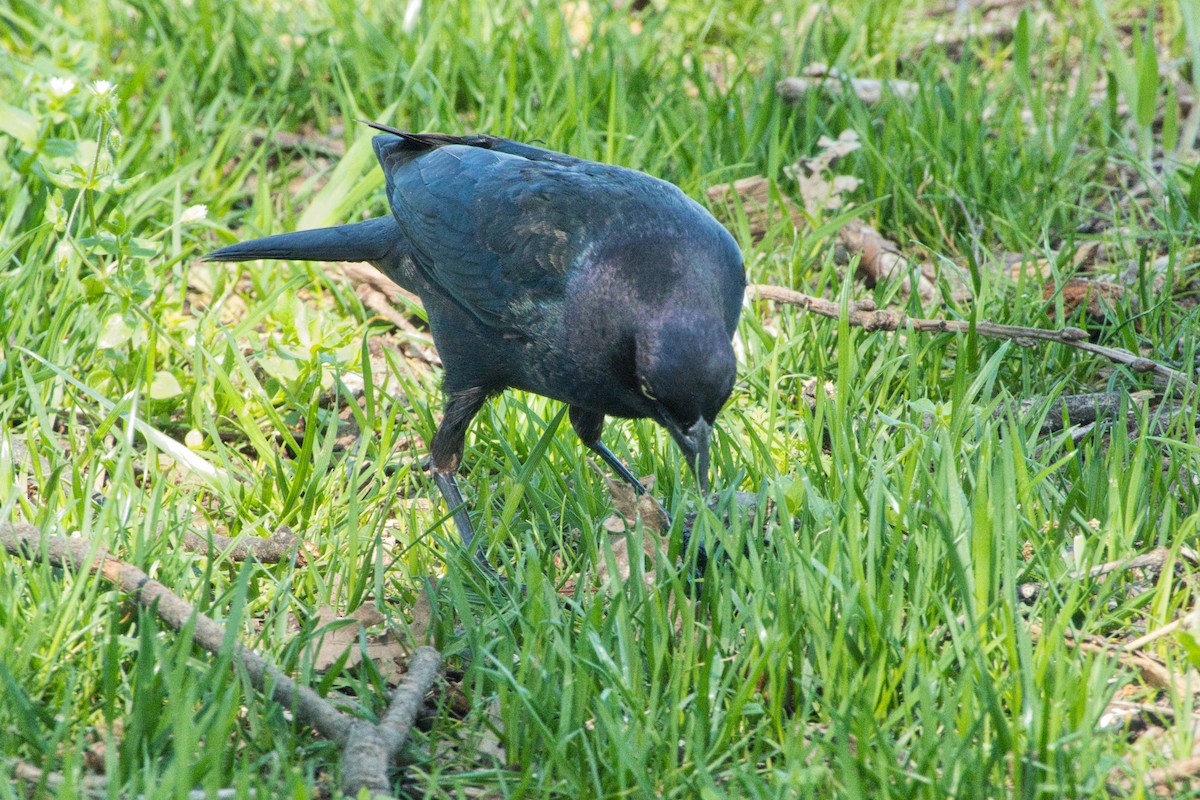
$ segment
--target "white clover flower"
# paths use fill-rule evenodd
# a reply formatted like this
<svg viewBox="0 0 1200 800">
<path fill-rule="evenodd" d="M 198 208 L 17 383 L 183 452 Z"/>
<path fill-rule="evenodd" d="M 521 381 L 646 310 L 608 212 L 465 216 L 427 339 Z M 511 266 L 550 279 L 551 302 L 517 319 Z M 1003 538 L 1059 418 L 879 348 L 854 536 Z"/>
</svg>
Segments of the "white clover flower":
<svg viewBox="0 0 1200 800">
<path fill-rule="evenodd" d="M 116 88 L 111 82 L 104 80 L 95 80 L 89 87 L 93 94 L 99 98 L 105 98 L 112 94 Z"/>
<path fill-rule="evenodd" d="M 187 224 L 197 222 L 206 218 L 207 214 L 207 206 L 202 204 L 190 206 L 183 211 L 179 221 L 182 224 Z"/>
<path fill-rule="evenodd" d="M 61 98 L 65 97 L 73 92 L 77 85 L 77 80 L 73 77 L 52 77 L 49 82 L 49 89 L 51 94 L 56 98 Z"/>
</svg>

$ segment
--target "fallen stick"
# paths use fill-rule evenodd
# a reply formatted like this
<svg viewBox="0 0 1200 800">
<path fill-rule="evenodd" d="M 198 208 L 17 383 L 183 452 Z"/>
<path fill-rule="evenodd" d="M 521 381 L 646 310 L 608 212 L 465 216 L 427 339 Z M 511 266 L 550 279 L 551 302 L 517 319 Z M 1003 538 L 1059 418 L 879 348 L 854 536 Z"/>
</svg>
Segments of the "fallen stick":
<svg viewBox="0 0 1200 800">
<path fill-rule="evenodd" d="M 1128 402 L 1127 410 L 1131 411 L 1137 402 L 1146 400 L 1151 393 L 1102 392 L 1076 395 L 1063 395 L 1050 401 L 1041 429 L 1043 435 L 1057 432 L 1066 428 L 1094 423 L 1098 421 L 1116 418 L 1120 413 L 1123 403 Z M 1021 416 L 1026 416 L 1047 401 L 1045 397 L 1032 397 L 1001 406 L 994 412 L 993 417 L 1001 418 L 1011 409 Z"/>
<path fill-rule="evenodd" d="M 406 339 L 402 350 L 406 356 L 436 366 L 442 365 L 429 333 L 418 328 L 400 308 L 406 305 L 420 305 L 419 298 L 396 284 L 376 268 L 366 263 L 343 262 L 338 265 L 342 273 L 352 284 L 358 297 L 365 307 L 374 312 L 404 333 Z"/>
<path fill-rule="evenodd" d="M 287 131 L 273 131 L 258 129 L 251 132 L 251 142 L 256 145 L 266 142 L 274 145 L 281 150 L 307 150 L 327 156 L 340 158 L 345 155 L 346 147 L 343 139 L 331 134 L 302 133 Z M 344 131 L 344 125 L 334 125 L 333 131 Z"/>
<path fill-rule="evenodd" d="M 388 708 L 378 726 L 347 716 L 307 686 L 301 686 L 249 648 L 235 642 L 232 656 L 247 672 L 255 689 L 264 691 L 269 683 L 273 700 L 293 712 L 295 718 L 342 747 L 345 761 L 344 794 L 356 795 L 361 787 L 367 789 L 375 796 L 389 796 L 388 765 L 407 740 L 424 697 L 441 673 L 442 656 L 434 647 L 419 647 L 409 660 L 407 676 L 394 692 Z M 0 542 L 10 554 L 32 561 L 44 561 L 56 566 L 98 574 L 130 595 L 137 604 L 152 610 L 176 632 L 194 619 L 193 641 L 207 652 L 218 655 L 226 638 L 225 628 L 135 566 L 115 558 L 86 540 L 44 533 L 30 524 L 0 524 Z"/>
<path fill-rule="evenodd" d="M 47 796 L 59 796 L 68 780 L 61 773 L 45 771 L 29 762 L 17 760 L 11 763 L 11 776 L 18 784 L 30 784 L 36 787 L 42 786 L 51 793 Z M 108 796 L 107 783 L 103 776 L 86 775 L 73 785 L 76 796 L 100 798 Z"/>
<path fill-rule="evenodd" d="M 1069 581 L 1077 581 L 1104 576 L 1113 572 L 1136 569 L 1161 569 L 1172 553 L 1168 547 L 1158 547 L 1145 554 L 1129 559 L 1113 561 L 1098 565 L 1087 570 L 1071 572 L 1066 576 Z M 1018 599 L 1024 602 L 1033 602 L 1044 590 L 1044 585 L 1036 582 L 1018 584 L 1017 591 Z M 1179 557 L 1192 561 L 1193 552 L 1183 547 Z"/>
<path fill-rule="evenodd" d="M 1113 658 L 1123 666 L 1135 670 L 1147 684 L 1173 693 L 1178 699 L 1190 702 L 1200 682 L 1193 678 L 1194 669 L 1182 675 L 1170 671 L 1162 661 L 1146 654 L 1137 652 L 1126 653 L 1117 645 L 1101 637 L 1088 634 L 1076 634 L 1068 630 L 1063 632 L 1063 641 L 1068 648 Z M 1028 628 L 1031 640 L 1035 642 L 1044 637 L 1044 630 L 1039 622 L 1030 622 Z"/>
<path fill-rule="evenodd" d="M 343 752 L 343 794 L 354 797 L 363 788 L 375 795 L 388 796 L 391 789 L 387 774 L 387 767 L 399 752 L 407 740 L 425 696 L 441 673 L 442 655 L 433 647 L 419 647 L 410 658 L 406 677 L 395 690 L 388 708 L 378 726 L 359 720 L 351 727 Z"/>
<path fill-rule="evenodd" d="M 282 562 L 294 553 L 297 563 L 304 564 L 305 558 L 300 546 L 302 541 L 286 526 L 282 526 L 267 538 L 245 536 L 234 538 L 210 532 L 204 535 L 189 531 L 184 534 L 182 545 L 185 551 L 207 554 L 220 554 L 223 558 L 236 562 L 245 561 L 252 557 L 263 564 Z"/>
<path fill-rule="evenodd" d="M 889 95 L 901 100 L 915 99 L 919 91 L 919 85 L 913 82 L 899 79 L 887 79 L 853 78 L 835 68 L 822 64 L 809 64 L 801 77 L 787 77 L 777 82 L 776 91 L 786 103 L 800 103 L 809 92 L 823 89 L 834 97 L 839 97 L 847 89 L 866 105 L 876 105 Z"/>
<path fill-rule="evenodd" d="M 1194 615 L 1189 613 L 1177 618 L 1157 629 L 1148 632 L 1144 635 L 1122 645 L 1123 650 L 1130 652 L 1142 649 L 1147 645 L 1165 636 L 1173 633 L 1182 627 L 1194 625 L 1195 621 Z"/>
<path fill-rule="evenodd" d="M 87 540 L 46 534 L 30 524 L 8 525 L 0 525 L 0 541 L 9 553 L 33 561 L 46 561 L 55 566 L 93 572 L 119 587 L 139 605 L 151 609 L 176 632 L 195 619 L 193 638 L 196 644 L 214 655 L 219 654 L 225 639 L 225 628 L 138 568 L 113 557 Z M 234 644 L 234 657 L 246 670 L 254 686 L 261 691 L 270 683 L 272 698 L 326 738 L 339 743 L 344 741 L 353 720 L 337 710 L 313 690 L 300 685 L 266 661 L 256 652 L 240 644 Z"/>
<path fill-rule="evenodd" d="M 1187 786 L 1195 786 L 1200 780 L 1200 756 L 1193 755 L 1173 762 L 1164 767 L 1149 770 L 1139 778 L 1129 777 L 1119 773 L 1120 777 L 1107 783 L 1110 793 L 1121 796 L 1134 794 L 1139 788 L 1147 795 L 1151 794 L 1162 797 L 1179 796 L 1176 792 Z"/>
<path fill-rule="evenodd" d="M 1072 327 L 1051 330 L 999 324 L 987 321 L 978 321 L 972 330 L 980 336 L 1010 340 L 1022 346 L 1031 346 L 1039 340 L 1062 344 L 1102 356 L 1114 362 L 1124 364 L 1136 372 L 1150 372 L 1185 388 L 1195 388 L 1195 383 L 1184 373 L 1124 349 L 1102 346 L 1089 342 L 1086 331 Z M 887 309 L 876 309 L 870 301 L 851 304 L 846 314 L 849 325 L 871 331 L 897 331 L 907 329 L 923 332 L 969 333 L 972 329 L 971 323 L 961 320 L 912 318 L 899 311 Z M 760 298 L 797 306 L 824 317 L 838 320 L 843 316 L 839 303 L 770 284 L 756 284 L 748 287 L 751 294 Z"/>
</svg>

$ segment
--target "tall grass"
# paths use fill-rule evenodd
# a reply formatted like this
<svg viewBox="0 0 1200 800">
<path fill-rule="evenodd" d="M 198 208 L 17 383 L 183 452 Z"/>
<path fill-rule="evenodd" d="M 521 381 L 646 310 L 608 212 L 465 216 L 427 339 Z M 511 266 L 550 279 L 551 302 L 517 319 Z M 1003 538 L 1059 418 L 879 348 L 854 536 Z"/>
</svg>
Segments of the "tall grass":
<svg viewBox="0 0 1200 800">
<path fill-rule="evenodd" d="M 1117 691 L 1191 711 L 1193 697 L 1164 695 L 1112 658 L 1070 648 L 1068 633 L 1119 637 L 1159 626 L 1195 605 L 1192 586 L 1172 572 L 1079 580 L 1077 571 L 1165 546 L 1174 557 L 1197 541 L 1196 396 L 1163 431 L 1146 412 L 1081 436 L 1039 433 L 1051 400 L 1066 393 L 1153 388 L 1152 379 L 1061 348 L 1025 348 L 975 337 L 865 332 L 765 304 L 748 304 L 739 333 L 744 356 L 734 397 L 720 419 L 713 459 L 719 502 L 697 512 L 693 538 L 718 553 L 697 592 L 682 519 L 700 500 L 669 440 L 650 422 L 610 423 L 607 438 L 677 514 L 664 555 L 609 592 L 594 589 L 612 554 L 609 497 L 553 402 L 514 392 L 492 403 L 473 425 L 462 479 L 494 561 L 507 565 L 509 589 L 489 583 L 459 550 L 419 463 L 438 416 L 437 370 L 373 342 L 400 340 L 335 273 L 312 264 L 201 264 L 199 255 L 219 242 L 384 213 L 363 117 L 421 130 L 487 131 L 649 171 L 699 197 L 713 184 L 762 173 L 790 193 L 781 169 L 849 127 L 864 144 L 839 167 L 861 179 L 867 219 L 907 250 L 971 265 L 974 300 L 928 309 L 886 284 L 867 291 L 832 259 L 833 228 L 776 223 L 758 243 L 739 230 L 752 280 L 967 318 L 1037 326 L 1087 323 L 1098 340 L 1190 365 L 1198 353 L 1189 165 L 1151 203 L 1131 204 L 1105 172 L 1128 161 L 1144 167 L 1146 125 L 1139 104 L 1133 140 L 1087 93 L 1121 43 L 1094 7 L 1021 17 L 1011 41 L 977 41 L 959 61 L 920 46 L 936 27 L 920 4 L 861 0 L 813 10 L 800 4 L 672 2 L 636 15 L 625 4 L 475 3 L 376 4 L 148 0 L 41 3 L 12 0 L 0 14 L 0 518 L 86 538 L 147 570 L 309 685 L 345 694 L 364 716 L 381 711 L 385 687 L 376 668 L 316 669 L 314 609 L 376 603 L 400 624 L 433 574 L 434 640 L 450 659 L 453 683 L 406 754 L 403 791 L 429 797 L 1104 797 L 1115 766 L 1136 775 L 1192 750 L 1186 731 L 1151 749 L 1100 722 Z M 259 694 L 226 656 L 215 663 L 99 581 L 4 555 L 0 565 L 0 779 L 20 760 L 60 774 L 67 784 L 33 793 L 73 797 L 89 774 L 104 772 L 110 797 L 176 797 L 228 787 L 309 798 L 338 783 L 338 754 Z M 1134 267 L 1135 281 L 1106 324 L 1082 321 L 1036 277 L 1010 278 L 1004 253 L 1019 252 L 1061 282 L 1098 216 L 1107 248 Z M 873 105 L 814 93 L 797 107 L 781 103 L 773 83 L 817 60 L 860 75 L 916 80 L 918 97 Z M 263 535 L 288 524 L 307 542 L 306 564 L 236 565 L 181 549 L 185 532 Z M 275 132 L 333 135 L 346 153 L 280 145 Z M 1188 665 L 1187 639 L 1166 637 L 1152 648 L 1174 670 Z M 1041 413 L 1014 414 L 1009 400 L 1039 396 Z M 1016 595 L 1023 581 L 1046 586 L 1032 606 Z M 479 755 L 480 740 L 499 737 L 503 759 Z M 87 88 L 96 79 L 116 84 L 107 98 Z M 805 403 L 804 382 L 832 385 Z M 1 779 L 0 797 L 24 791 Z M 362 375 L 362 403 L 347 387 Z"/>
</svg>

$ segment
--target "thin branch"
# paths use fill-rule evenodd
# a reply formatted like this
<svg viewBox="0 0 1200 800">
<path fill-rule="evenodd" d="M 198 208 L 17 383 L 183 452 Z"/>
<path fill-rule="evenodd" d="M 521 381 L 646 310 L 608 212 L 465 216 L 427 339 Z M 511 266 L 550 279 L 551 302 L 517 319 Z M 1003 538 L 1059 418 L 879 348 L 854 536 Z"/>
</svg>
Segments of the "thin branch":
<svg viewBox="0 0 1200 800">
<path fill-rule="evenodd" d="M 1139 650 L 1163 637 L 1171 634 L 1182 627 L 1191 627 L 1195 624 L 1194 614 L 1189 613 L 1179 617 L 1160 627 L 1122 645 L 1122 649 L 1131 652 Z"/>
<path fill-rule="evenodd" d="M 1117 560 L 1098 565 L 1087 570 L 1071 572 L 1065 578 L 1070 581 L 1078 581 L 1100 577 L 1115 572 L 1136 569 L 1148 569 L 1161 570 L 1173 554 L 1168 547 L 1158 547 L 1146 553 L 1130 559 Z M 1032 602 L 1045 590 L 1045 586 L 1037 581 L 1017 585 L 1017 597 L 1024 602 Z M 1200 555 L 1189 548 L 1180 548 L 1179 558 L 1195 563 Z"/>
<path fill-rule="evenodd" d="M 219 554 L 230 561 L 239 562 L 252 558 L 264 564 L 281 562 L 294 555 L 298 564 L 305 564 L 305 556 L 301 549 L 302 541 L 286 526 L 282 526 L 267 538 L 248 536 L 233 538 L 210 532 L 204 535 L 189 531 L 185 533 L 182 545 L 186 551 L 208 554 Z"/>
<path fill-rule="evenodd" d="M 1151 372 L 1182 387 L 1195 388 L 1195 383 L 1184 373 L 1124 349 L 1102 346 L 1089 342 L 1086 331 L 1073 327 L 1051 330 L 999 324 L 987 321 L 980 321 L 974 324 L 974 332 L 982 336 L 1009 340 L 1027 348 L 1040 340 L 1069 346 L 1104 357 L 1111 361 L 1126 365 L 1135 372 Z M 879 310 L 871 302 L 851 304 L 846 314 L 849 325 L 871 331 L 889 331 L 912 330 L 920 332 L 944 332 L 964 334 L 973 330 L 970 322 L 959 320 L 913 318 L 899 311 L 887 309 Z M 768 284 L 757 284 L 749 287 L 750 292 L 760 298 L 797 306 L 824 317 L 839 319 L 843 316 L 839 303 Z"/>
<path fill-rule="evenodd" d="M 1170 670 L 1158 659 L 1143 653 L 1126 653 L 1107 639 L 1089 634 L 1076 634 L 1068 630 L 1063 632 L 1063 642 L 1068 648 L 1113 658 L 1124 667 L 1135 670 L 1147 684 L 1171 692 L 1181 700 L 1191 701 L 1200 683 L 1193 679 L 1194 671 L 1190 670 L 1185 674 L 1178 674 Z M 1042 625 L 1037 622 L 1030 622 L 1028 628 L 1031 639 L 1036 642 L 1044 636 Z"/>
<path fill-rule="evenodd" d="M 1200 756 L 1194 755 L 1172 762 L 1165 767 L 1148 770 L 1139 778 L 1130 777 L 1118 771 L 1119 777 L 1107 783 L 1111 793 L 1119 796 L 1132 795 L 1140 789 L 1146 796 L 1180 796 L 1175 793 L 1200 782 Z"/>
<path fill-rule="evenodd" d="M 136 567 L 115 558 L 86 540 L 46 534 L 33 526 L 2 524 L 0 528 L 0 541 L 9 553 L 33 561 L 45 561 L 56 566 L 95 573 L 119 587 L 141 606 L 151 609 L 174 630 L 178 631 L 194 619 L 194 642 L 215 656 L 220 653 L 226 637 L 225 628 Z M 269 685 L 272 698 L 281 705 L 291 710 L 297 719 L 313 728 L 326 738 L 339 743 L 343 743 L 352 723 L 351 718 L 338 711 L 316 692 L 295 682 L 251 649 L 235 642 L 233 656 L 245 669 L 256 689 L 266 691 Z"/>
<path fill-rule="evenodd" d="M 50 791 L 50 796 L 58 796 L 67 782 L 65 776 L 60 773 L 46 771 L 26 761 L 17 760 L 12 762 L 12 776 L 18 784 L 30 784 L 34 787 L 41 786 Z M 101 798 L 106 797 L 108 793 L 106 779 L 102 776 L 84 774 L 74 785 L 74 790 L 79 794 L 75 796 Z M 35 791 L 33 796 L 39 796 Z"/>
<path fill-rule="evenodd" d="M 391 788 L 386 769 L 406 742 L 425 696 L 441 674 L 442 655 L 433 647 L 419 647 L 408 661 L 408 671 L 404 680 L 394 691 L 390 705 L 378 725 L 360 721 L 352 725 L 343 749 L 343 794 L 354 797 L 364 788 L 374 795 L 389 795 Z"/>
<path fill-rule="evenodd" d="M 319 734 L 343 746 L 345 794 L 355 796 L 362 787 L 379 796 L 391 796 L 387 768 L 405 744 L 424 699 L 442 671 L 442 655 L 432 647 L 419 647 L 409 659 L 407 676 L 393 694 L 389 707 L 378 725 L 352 718 L 340 712 L 313 690 L 297 684 L 250 649 L 235 642 L 233 656 L 246 671 L 256 689 L 265 692 L 269 684 L 273 700 L 292 710 L 295 718 L 316 730 Z M 85 540 L 45 534 L 31 525 L 0 525 L 0 542 L 9 553 L 26 559 L 98 574 L 118 586 L 140 605 L 151 609 L 176 632 L 194 619 L 193 642 L 216 656 L 227 638 L 224 627 L 202 613 L 141 570 L 118 559 Z M 298 540 L 284 527 L 273 538 L 288 538 L 289 545 Z M 219 536 L 226 541 L 223 546 L 231 546 L 233 540 Z"/>
<path fill-rule="evenodd" d="M 1062 395 L 1050 401 L 1041 429 L 1043 435 L 1057 432 L 1063 429 L 1115 418 L 1119 415 L 1123 404 L 1128 402 L 1127 411 L 1131 411 L 1135 401 L 1150 399 L 1139 393 L 1132 395 L 1125 392 L 1105 392 L 1074 395 Z M 1004 405 L 996 409 L 993 416 L 999 419 L 1011 410 L 1024 417 L 1047 402 L 1046 397 L 1032 397 Z M 1144 394 L 1152 396 L 1152 391 Z"/>
</svg>

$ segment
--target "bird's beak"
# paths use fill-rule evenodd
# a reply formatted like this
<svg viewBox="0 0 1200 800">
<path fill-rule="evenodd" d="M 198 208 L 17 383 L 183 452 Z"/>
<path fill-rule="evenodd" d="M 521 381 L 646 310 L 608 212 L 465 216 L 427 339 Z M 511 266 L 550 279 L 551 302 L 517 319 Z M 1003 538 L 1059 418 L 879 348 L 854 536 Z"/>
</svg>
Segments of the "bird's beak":
<svg viewBox="0 0 1200 800">
<path fill-rule="evenodd" d="M 673 425 L 667 426 L 669 432 L 683 453 L 699 484 L 702 494 L 707 494 L 709 486 L 710 442 L 712 427 L 702 416 L 693 425 L 686 429 Z"/>
</svg>

